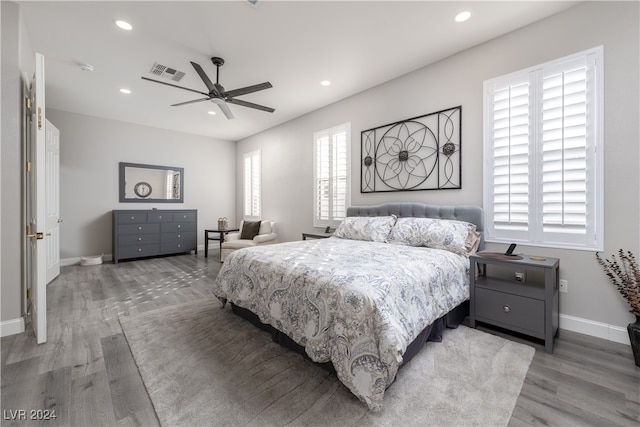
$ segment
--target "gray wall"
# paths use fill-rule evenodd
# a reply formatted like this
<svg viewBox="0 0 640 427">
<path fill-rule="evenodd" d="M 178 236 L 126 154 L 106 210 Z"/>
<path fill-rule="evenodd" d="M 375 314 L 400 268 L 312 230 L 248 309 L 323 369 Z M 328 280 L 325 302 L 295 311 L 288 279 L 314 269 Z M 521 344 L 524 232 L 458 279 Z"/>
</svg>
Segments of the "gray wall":
<svg viewBox="0 0 640 427">
<path fill-rule="evenodd" d="M 1 127 L 1 166 L 0 182 L 2 190 L 0 197 L 0 269 L 1 321 L 20 318 L 22 301 L 21 294 L 21 230 L 22 204 L 19 186 L 12 183 L 20 183 L 22 172 L 20 167 L 22 158 L 21 139 L 21 94 L 22 82 L 19 63 L 19 8 L 15 3 L 2 1 L 0 5 L 1 23 Z"/>
<path fill-rule="evenodd" d="M 48 119 L 60 130 L 61 146 L 61 195 L 61 258 L 69 260 L 85 255 L 111 254 L 111 209 L 198 209 L 198 243 L 203 245 L 203 229 L 217 226 L 217 218 L 224 216 L 235 218 L 235 171 L 236 143 L 95 117 L 66 112 L 49 108 L 47 112 Z M 142 163 L 184 168 L 184 203 L 119 203 L 118 184 L 118 162 Z"/>
<path fill-rule="evenodd" d="M 605 251 L 609 255 L 621 247 L 638 253 L 640 231 L 639 118 L 639 10 L 637 2 L 585 2 L 564 12 L 478 46 L 327 107 L 239 142 L 236 161 L 237 203 L 236 211 L 242 215 L 242 155 L 257 148 L 262 148 L 262 186 L 263 218 L 277 221 L 280 241 L 300 240 L 300 232 L 312 229 L 312 186 L 313 132 L 349 121 L 352 126 L 351 175 L 352 205 L 368 205 L 391 201 L 416 201 L 439 204 L 467 204 L 482 205 L 482 165 L 483 111 L 482 85 L 484 80 L 551 60 L 599 45 L 604 45 L 605 73 Z M 463 130 L 463 181 L 461 190 L 360 194 L 360 131 L 373 127 L 462 104 Z M 624 300 L 608 281 L 595 259 L 593 252 L 526 247 L 518 248 L 527 253 L 560 257 L 561 278 L 569 281 L 569 292 L 561 295 L 561 323 L 564 327 L 619 341 L 625 341 L 627 323 L 633 319 Z M 489 249 L 502 250 L 504 245 L 489 245 Z"/>
</svg>

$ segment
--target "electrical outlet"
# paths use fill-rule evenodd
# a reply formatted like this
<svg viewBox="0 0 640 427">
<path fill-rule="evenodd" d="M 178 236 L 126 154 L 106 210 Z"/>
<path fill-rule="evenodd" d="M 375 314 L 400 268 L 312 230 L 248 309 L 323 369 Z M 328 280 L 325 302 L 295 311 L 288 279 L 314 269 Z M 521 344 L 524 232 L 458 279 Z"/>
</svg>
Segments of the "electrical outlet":
<svg viewBox="0 0 640 427">
<path fill-rule="evenodd" d="M 563 279 L 560 279 L 559 282 L 559 292 L 563 293 L 567 293 L 568 291 L 568 281 Z"/>
<path fill-rule="evenodd" d="M 515 272 L 515 280 L 519 282 L 525 282 L 526 278 L 526 276 L 525 272 Z"/>
</svg>

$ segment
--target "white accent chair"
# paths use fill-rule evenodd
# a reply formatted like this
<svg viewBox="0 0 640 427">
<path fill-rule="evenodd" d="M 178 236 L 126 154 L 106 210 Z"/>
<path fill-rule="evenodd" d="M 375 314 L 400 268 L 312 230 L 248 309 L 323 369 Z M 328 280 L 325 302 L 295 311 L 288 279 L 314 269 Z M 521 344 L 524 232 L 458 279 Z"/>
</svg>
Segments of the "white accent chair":
<svg viewBox="0 0 640 427">
<path fill-rule="evenodd" d="M 260 227 L 257 235 L 251 239 L 241 239 L 244 221 L 241 221 L 239 228 L 240 232 L 229 233 L 225 236 L 225 240 L 221 246 L 221 261 L 223 262 L 230 253 L 234 251 L 242 248 L 265 245 L 276 243 L 277 238 L 276 229 L 276 223 L 271 221 L 261 221 Z"/>
</svg>

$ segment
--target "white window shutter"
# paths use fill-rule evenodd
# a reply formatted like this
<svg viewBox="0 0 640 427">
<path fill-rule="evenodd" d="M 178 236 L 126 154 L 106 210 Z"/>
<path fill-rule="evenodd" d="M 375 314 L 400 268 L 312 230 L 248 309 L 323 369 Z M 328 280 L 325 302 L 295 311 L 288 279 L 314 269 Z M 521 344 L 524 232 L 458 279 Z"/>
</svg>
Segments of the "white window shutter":
<svg viewBox="0 0 640 427">
<path fill-rule="evenodd" d="M 259 150 L 244 154 L 244 219 L 261 219 L 261 152 Z"/>
<path fill-rule="evenodd" d="M 320 227 L 331 226 L 337 226 L 344 219 L 350 199 L 349 168 L 350 133 L 350 124 L 348 123 L 314 133 L 314 226 Z"/>
<path fill-rule="evenodd" d="M 498 242 L 521 242 L 533 245 L 595 250 L 601 250 L 603 233 L 602 202 L 602 159 L 600 146 L 602 139 L 602 46 L 584 52 L 494 79 L 485 82 L 485 140 L 484 205 L 487 216 L 486 240 Z"/>
</svg>

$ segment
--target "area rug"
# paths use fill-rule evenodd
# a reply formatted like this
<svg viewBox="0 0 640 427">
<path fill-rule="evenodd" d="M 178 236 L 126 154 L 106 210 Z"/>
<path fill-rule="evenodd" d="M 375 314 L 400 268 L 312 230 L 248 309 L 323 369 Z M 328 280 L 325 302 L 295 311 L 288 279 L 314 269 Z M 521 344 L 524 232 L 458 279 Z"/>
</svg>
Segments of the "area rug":
<svg viewBox="0 0 640 427">
<path fill-rule="evenodd" d="M 273 342 L 270 335 L 232 313 L 229 307 L 222 309 L 218 300 L 212 299 L 160 309 L 131 317 L 121 317 L 120 322 L 143 380 L 162 426 L 203 426 L 362 425 L 454 426 L 471 425 L 496 426 L 508 424 L 535 350 L 531 347 L 463 326 L 445 331 L 442 343 L 428 343 L 410 363 L 399 371 L 396 380 L 386 391 L 383 410 L 374 414 L 341 384 L 335 375 Z"/>
</svg>

